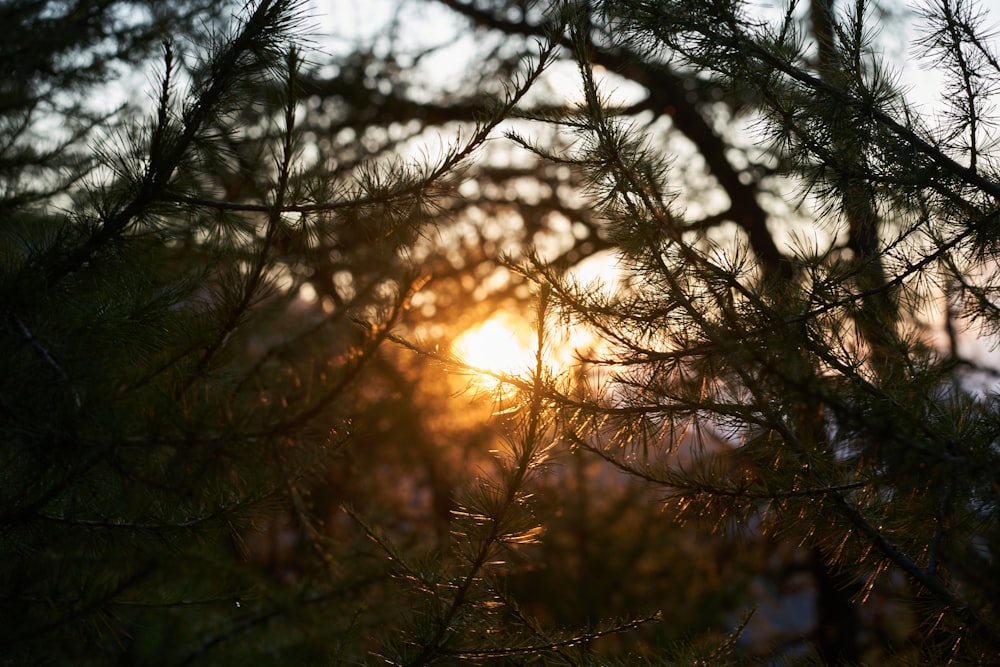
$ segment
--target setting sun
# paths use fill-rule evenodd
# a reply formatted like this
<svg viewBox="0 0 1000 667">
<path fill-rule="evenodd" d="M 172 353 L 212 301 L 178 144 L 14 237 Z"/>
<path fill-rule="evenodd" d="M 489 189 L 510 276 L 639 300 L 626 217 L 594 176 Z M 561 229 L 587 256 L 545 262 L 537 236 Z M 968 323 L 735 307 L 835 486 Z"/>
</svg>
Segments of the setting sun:
<svg viewBox="0 0 1000 667">
<path fill-rule="evenodd" d="M 454 348 L 457 357 L 474 369 L 497 374 L 516 374 L 525 372 L 532 367 L 534 359 L 533 344 L 530 332 L 520 329 L 507 318 L 502 316 L 496 316 L 484 323 L 465 332 L 455 341 Z"/>
</svg>

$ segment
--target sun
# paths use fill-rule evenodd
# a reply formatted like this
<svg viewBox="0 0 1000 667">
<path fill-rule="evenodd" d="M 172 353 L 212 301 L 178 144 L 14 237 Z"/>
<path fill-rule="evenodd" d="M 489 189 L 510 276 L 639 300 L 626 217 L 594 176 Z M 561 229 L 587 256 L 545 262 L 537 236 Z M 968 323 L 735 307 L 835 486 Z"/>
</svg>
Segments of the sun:
<svg viewBox="0 0 1000 667">
<path fill-rule="evenodd" d="M 529 332 L 513 323 L 506 316 L 498 315 L 460 335 L 454 342 L 453 349 L 458 358 L 473 369 L 481 371 L 482 381 L 487 384 L 494 384 L 498 381 L 491 375 L 517 375 L 530 371 L 534 363 L 534 355 L 532 337 Z"/>
</svg>

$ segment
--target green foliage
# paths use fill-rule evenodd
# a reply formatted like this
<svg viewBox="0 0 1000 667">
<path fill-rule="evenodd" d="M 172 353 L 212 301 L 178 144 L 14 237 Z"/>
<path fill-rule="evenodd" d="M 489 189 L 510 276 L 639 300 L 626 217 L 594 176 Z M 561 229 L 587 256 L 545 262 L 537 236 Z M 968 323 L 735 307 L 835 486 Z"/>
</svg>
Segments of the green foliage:
<svg viewBox="0 0 1000 667">
<path fill-rule="evenodd" d="M 172 47 L 167 45 L 158 109 L 148 125 L 104 151 L 110 172 L 87 189 L 72 190 L 72 212 L 23 204 L 6 209 L 3 228 L 3 342 L 6 347 L 2 387 L 3 475 L 3 606 L 5 659 L 36 663 L 102 663 L 111 655 L 146 664 L 215 661 L 218 650 L 254 655 L 263 644 L 276 660 L 295 658 L 301 641 L 295 618 L 331 599 L 330 589 L 282 588 L 269 581 L 243 544 L 254 523 L 288 503 L 346 437 L 336 403 L 379 345 L 410 287 L 397 274 L 394 291 L 355 300 L 355 312 L 372 316 L 372 324 L 357 326 L 343 312 L 328 316 L 294 311 L 294 293 L 284 288 L 276 244 L 295 224 L 284 212 L 293 202 L 294 118 L 298 55 L 289 47 L 299 16 L 289 2 L 263 2 L 235 18 L 233 30 L 190 72 L 191 90 L 180 96 Z M 277 77 L 285 81 L 287 112 L 275 119 L 285 140 L 274 146 L 274 162 L 259 166 L 271 175 L 266 206 L 217 214 L 191 203 L 182 188 L 200 180 L 200 163 L 219 149 L 235 112 L 261 84 Z M 244 644 L 249 632 L 272 638 L 253 648 Z"/>
<path fill-rule="evenodd" d="M 988 664 L 999 649 L 996 372 L 965 349 L 1000 330 L 996 304 L 996 174 L 990 106 L 1000 68 L 981 32 L 982 16 L 964 3 L 941 0 L 923 9 L 920 47 L 945 68 L 948 111 L 937 125 L 909 102 L 881 49 L 877 5 L 824 2 L 759 15 L 747 3 L 658 1 L 440 3 L 473 24 L 488 54 L 476 71 L 444 93 L 420 89 L 420 61 L 435 49 L 407 53 L 405 38 L 327 58 L 299 47 L 307 15 L 297 2 L 260 0 L 223 22 L 198 3 L 15 3 L 0 10 L 12 73 L 0 90 L 0 604 L 2 659 L 13 664 L 737 664 Z M 459 333 L 498 310 L 524 318 L 533 332 L 530 369 L 472 369 L 448 349 Z M 132 65 L 157 68 L 149 109 L 102 110 L 94 92 Z M 575 107 L 547 88 L 549 68 L 573 67 L 582 93 Z M 797 625 L 780 618 L 789 599 L 809 608 Z M 618 101 L 613 82 L 636 83 L 638 102 Z M 601 282 L 582 278 L 587 261 L 603 262 Z M 572 342 L 575 362 L 555 361 Z"/>
<path fill-rule="evenodd" d="M 586 169 L 627 269 L 642 280 L 619 299 L 597 299 L 570 284 L 555 288 L 565 298 L 569 318 L 605 333 L 612 391 L 594 398 L 574 437 L 585 447 L 621 469 L 663 487 L 681 516 L 761 518 L 763 529 L 814 545 L 827 563 L 847 571 L 871 590 L 882 573 L 899 571 L 910 581 L 918 606 L 937 630 L 926 649 L 952 651 L 953 660 L 979 662 L 997 649 L 996 608 L 978 582 L 993 579 L 991 547 L 997 533 L 993 399 L 980 397 L 955 374 L 954 354 L 929 346 L 919 310 L 931 299 L 964 299 L 945 288 L 961 280 L 958 267 L 990 265 L 977 231 L 991 215 L 995 173 L 977 164 L 974 120 L 983 102 L 983 88 L 964 88 L 964 125 L 944 129 L 968 137 L 960 149 L 920 127 L 871 54 L 866 4 L 835 17 L 832 49 L 820 49 L 818 67 L 802 52 L 790 13 L 776 31 L 757 25 L 738 6 L 622 2 L 607 5 L 625 44 L 648 59 L 671 57 L 726 88 L 747 88 L 761 110 L 758 130 L 787 160 L 786 172 L 848 241 L 849 271 L 829 261 L 837 246 L 787 257 L 794 267 L 790 277 L 777 265 L 748 265 L 748 257 L 766 257 L 749 227 L 747 239 L 722 248 L 685 224 L 670 202 L 670 171 L 639 134 L 606 112 L 594 79 L 582 27 L 575 35 L 587 100 L 573 126 L 583 136 L 575 159 Z M 636 433 L 655 424 L 663 447 L 684 431 L 705 450 L 694 462 L 657 460 L 658 452 L 635 452 Z M 956 43 L 948 44 L 962 78 L 997 77 L 989 58 L 965 59 Z M 932 24 L 953 22 L 948 2 L 927 16 Z M 971 48 L 986 53 L 967 20 L 961 29 Z M 590 415 L 619 414 L 616 433 Z M 947 327 L 963 327 L 966 320 L 948 308 Z M 540 280 L 560 283 L 556 274 L 544 273 Z M 970 299 L 975 317 L 989 317 Z"/>
</svg>

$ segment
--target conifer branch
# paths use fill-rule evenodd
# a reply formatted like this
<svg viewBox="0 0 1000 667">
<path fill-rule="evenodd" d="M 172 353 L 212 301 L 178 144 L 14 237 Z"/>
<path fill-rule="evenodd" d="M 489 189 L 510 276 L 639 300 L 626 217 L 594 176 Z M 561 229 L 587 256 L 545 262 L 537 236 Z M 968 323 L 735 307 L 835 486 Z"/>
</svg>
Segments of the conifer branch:
<svg viewBox="0 0 1000 667">
<path fill-rule="evenodd" d="M 786 490 L 766 488 L 754 489 L 750 483 L 727 486 L 711 482 L 709 478 L 695 479 L 690 472 L 682 469 L 675 470 L 663 469 L 656 471 L 623 461 L 606 450 L 591 443 L 574 431 L 565 431 L 563 435 L 579 448 L 592 454 L 626 474 L 659 487 L 663 487 L 680 496 L 711 496 L 753 501 L 779 500 L 820 497 L 856 490 L 871 486 L 871 482 L 859 481 L 815 487 Z"/>
<path fill-rule="evenodd" d="M 841 512 L 872 544 L 877 550 L 938 599 L 970 629 L 994 650 L 1000 650 L 1000 636 L 997 632 L 998 623 L 976 609 L 957 595 L 940 576 L 926 571 L 906 555 L 842 496 L 834 495 L 830 498 Z"/>
<path fill-rule="evenodd" d="M 868 101 L 855 97 L 848 92 L 824 81 L 816 76 L 798 68 L 750 40 L 739 38 L 736 44 L 763 63 L 786 75 L 791 79 L 802 84 L 815 93 L 820 93 L 823 98 L 865 114 L 888 129 L 945 172 L 984 193 L 988 194 L 995 200 L 1000 200 L 1000 185 L 952 159 L 935 146 L 919 136 L 916 132 Z"/>
<path fill-rule="evenodd" d="M 84 266 L 94 254 L 123 233 L 166 191 L 173 176 L 203 128 L 210 122 L 239 77 L 245 75 L 248 56 L 268 43 L 272 43 L 283 31 L 279 29 L 293 6 L 291 0 L 261 0 L 242 22 L 240 30 L 214 59 L 210 68 L 212 76 L 198 96 L 186 109 L 176 138 L 168 142 L 162 125 L 156 129 L 145 171 L 139 180 L 132 198 L 122 207 L 112 212 L 97 226 L 93 229 L 83 243 L 68 252 L 47 270 L 47 282 L 51 285 Z M 169 71 L 164 78 L 164 92 L 169 93 Z M 161 100 L 160 110 L 165 109 L 166 100 Z M 171 60 L 168 49 L 167 62 Z"/>
<path fill-rule="evenodd" d="M 483 569 L 487 566 L 504 537 L 508 518 L 524 495 L 523 487 L 546 450 L 542 442 L 543 392 L 545 377 L 544 355 L 545 335 L 545 321 L 549 303 L 549 293 L 544 289 L 538 299 L 536 330 L 535 366 L 532 376 L 532 391 L 518 439 L 514 444 L 512 467 L 504 471 L 495 506 L 481 514 L 474 511 L 464 512 L 469 519 L 483 524 L 485 532 L 473 539 L 465 571 L 440 617 L 435 619 L 435 628 L 426 639 L 419 640 L 420 651 L 404 663 L 409 667 L 415 667 L 432 662 L 438 655 L 450 653 L 447 644 L 452 624 L 459 613 L 470 601 L 473 587 L 481 578 Z"/>
<path fill-rule="evenodd" d="M 25 340 L 38 354 L 59 376 L 70 388 L 72 392 L 76 408 L 79 409 L 83 406 L 81 400 L 79 393 L 73 388 L 73 383 L 67 372 L 56 360 L 45 346 L 33 335 L 31 331 L 15 313 L 9 312 L 8 317 L 15 325 L 18 330 Z"/>
<path fill-rule="evenodd" d="M 237 303 L 232 307 L 214 339 L 208 343 L 187 380 L 178 390 L 182 392 L 188 389 L 204 372 L 214 355 L 218 352 L 246 315 L 254 300 L 258 298 L 266 270 L 271 264 L 271 253 L 275 237 L 282 224 L 281 212 L 288 191 L 294 154 L 295 118 L 298 101 L 298 70 L 300 65 L 297 53 L 293 47 L 286 56 L 286 91 L 283 136 L 277 182 L 274 189 L 274 204 L 269 208 L 263 241 L 257 247 L 250 270 L 242 281 L 242 293 Z"/>
<path fill-rule="evenodd" d="M 787 280 L 791 275 L 791 263 L 777 247 L 766 224 L 767 214 L 762 208 L 751 186 L 741 181 L 741 176 L 726 157 L 724 143 L 708 123 L 695 103 L 690 100 L 690 91 L 681 77 L 675 74 L 666 66 L 653 66 L 643 63 L 637 54 L 622 48 L 612 49 L 601 48 L 589 41 L 583 47 L 586 58 L 596 64 L 627 77 L 648 89 L 648 97 L 644 103 L 658 114 L 667 113 L 676 125 L 698 148 L 731 201 L 730 210 L 735 214 L 727 217 L 747 232 L 750 243 L 769 276 Z M 509 21 L 460 0 L 436 0 L 442 4 L 471 19 L 478 25 L 494 28 L 508 34 L 539 36 L 548 30 L 543 26 Z M 573 43 L 578 37 L 569 36 L 562 39 L 561 46 L 571 52 L 578 51 L 579 47 Z"/>
<path fill-rule="evenodd" d="M 585 633 L 563 640 L 557 640 L 535 645 L 490 649 L 468 650 L 443 650 L 444 654 L 455 658 L 466 659 L 513 656 L 520 655 L 533 655 L 550 652 L 556 652 L 569 664 L 576 664 L 568 658 L 559 650 L 587 644 L 601 638 L 626 632 L 650 623 L 660 621 L 663 613 L 657 612 L 649 616 L 618 624 L 605 630 Z"/>
</svg>

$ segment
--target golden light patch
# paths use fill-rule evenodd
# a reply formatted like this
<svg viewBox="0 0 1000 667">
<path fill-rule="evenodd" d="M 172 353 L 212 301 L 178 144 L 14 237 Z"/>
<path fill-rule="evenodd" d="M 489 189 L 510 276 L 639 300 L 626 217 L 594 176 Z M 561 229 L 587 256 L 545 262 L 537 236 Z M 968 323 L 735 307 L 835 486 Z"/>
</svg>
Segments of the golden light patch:
<svg viewBox="0 0 1000 667">
<path fill-rule="evenodd" d="M 473 370 L 480 371 L 483 377 L 482 382 L 487 385 L 494 385 L 499 382 L 493 375 L 521 375 L 530 371 L 534 364 L 533 342 L 530 332 L 520 329 L 503 316 L 496 316 L 467 331 L 457 338 L 453 347 L 455 355 Z"/>
</svg>

